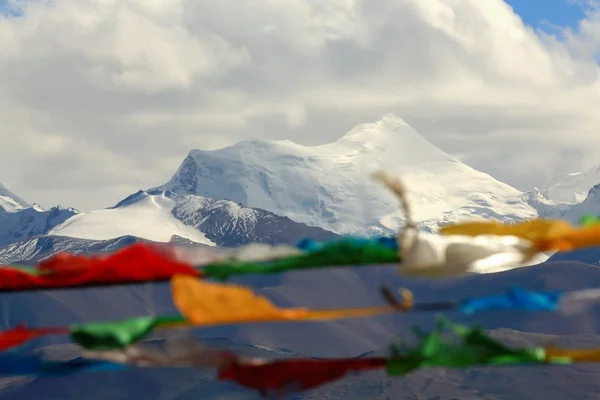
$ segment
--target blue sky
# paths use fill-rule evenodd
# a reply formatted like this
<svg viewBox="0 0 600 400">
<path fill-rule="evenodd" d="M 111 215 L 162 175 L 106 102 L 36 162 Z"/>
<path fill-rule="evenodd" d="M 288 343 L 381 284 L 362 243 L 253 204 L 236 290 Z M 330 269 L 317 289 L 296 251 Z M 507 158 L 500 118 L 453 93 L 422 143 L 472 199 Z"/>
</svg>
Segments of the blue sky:
<svg viewBox="0 0 600 400">
<path fill-rule="evenodd" d="M 9 10 L 8 9 L 7 5 L 9 1 L 10 0 L 0 0 L 0 15 L 14 15 L 14 13 Z"/>
<path fill-rule="evenodd" d="M 544 26 L 548 23 L 555 25 L 577 29 L 577 22 L 584 17 L 584 8 L 572 1 L 564 0 L 505 0 L 522 19 L 526 24 L 535 28 L 540 28 L 546 30 Z"/>
</svg>

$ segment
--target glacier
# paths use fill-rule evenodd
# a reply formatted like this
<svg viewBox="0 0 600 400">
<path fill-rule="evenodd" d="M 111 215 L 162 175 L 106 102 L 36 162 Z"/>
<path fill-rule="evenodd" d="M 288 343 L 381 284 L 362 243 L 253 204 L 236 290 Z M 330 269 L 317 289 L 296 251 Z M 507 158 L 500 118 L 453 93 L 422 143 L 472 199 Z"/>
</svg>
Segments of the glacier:
<svg viewBox="0 0 600 400">
<path fill-rule="evenodd" d="M 361 124 L 333 143 L 312 147 L 299 145 L 288 140 L 278 141 L 245 141 L 217 150 L 192 150 L 169 181 L 153 189 L 168 190 L 181 194 L 194 194 L 216 199 L 231 199 L 246 206 L 260 208 L 312 226 L 316 226 L 340 234 L 373 235 L 390 235 L 401 226 L 403 218 L 393 197 L 371 181 L 369 174 L 378 169 L 383 169 L 404 179 L 410 191 L 409 197 L 414 206 L 415 219 L 426 229 L 431 230 L 447 222 L 476 217 L 497 219 L 506 222 L 517 221 L 538 216 L 537 210 L 520 191 L 464 164 L 436 147 L 420 135 L 402 119 L 392 114 L 386 114 L 376 122 Z"/>
</svg>

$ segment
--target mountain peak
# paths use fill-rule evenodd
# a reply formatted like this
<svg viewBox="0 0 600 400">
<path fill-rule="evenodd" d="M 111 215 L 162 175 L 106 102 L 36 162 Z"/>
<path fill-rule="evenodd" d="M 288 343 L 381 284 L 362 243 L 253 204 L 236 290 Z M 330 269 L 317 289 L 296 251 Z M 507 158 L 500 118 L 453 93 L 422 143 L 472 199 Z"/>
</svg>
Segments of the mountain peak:
<svg viewBox="0 0 600 400">
<path fill-rule="evenodd" d="M 328 147 L 343 146 L 359 147 L 367 150 L 384 152 L 403 161 L 404 165 L 429 161 L 457 161 L 456 159 L 435 146 L 420 134 L 401 118 L 393 114 L 389 113 L 380 117 L 377 121 L 358 125 Z"/>
<path fill-rule="evenodd" d="M 36 203 L 33 203 L 31 207 L 33 209 L 36 211 L 40 212 L 44 212 L 45 210 L 42 206 Z"/>
<path fill-rule="evenodd" d="M 157 189 L 151 189 L 149 190 L 141 190 L 127 197 L 116 204 L 115 206 L 109 207 L 106 209 L 117 209 L 125 207 L 134 205 L 138 203 L 143 202 L 156 195 L 156 199 L 174 199 L 178 195 L 169 190 L 164 191 Z"/>
<path fill-rule="evenodd" d="M 402 177 L 410 190 L 409 196 L 416 205 L 414 218 L 431 227 L 456 219 L 476 214 L 507 221 L 537 216 L 536 212 L 519 191 L 463 164 L 428 141 L 402 119 L 392 114 L 385 114 L 376 121 L 359 125 L 333 143 L 316 146 L 304 146 L 288 141 L 249 141 L 212 151 L 195 150 L 190 152 L 169 182 L 156 189 L 170 190 L 181 195 L 198 195 L 214 199 L 230 199 L 246 207 L 259 208 L 301 223 L 344 234 L 391 234 L 401 225 L 403 217 L 394 198 L 368 177 L 373 171 L 384 168 L 392 174 Z"/>
</svg>

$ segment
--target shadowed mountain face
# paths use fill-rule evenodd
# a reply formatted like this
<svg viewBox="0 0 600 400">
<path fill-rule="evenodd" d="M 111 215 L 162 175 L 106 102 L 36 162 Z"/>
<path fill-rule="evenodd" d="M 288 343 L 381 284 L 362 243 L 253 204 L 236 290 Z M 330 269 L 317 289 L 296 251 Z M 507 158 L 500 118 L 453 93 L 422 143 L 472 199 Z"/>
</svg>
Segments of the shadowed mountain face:
<svg viewBox="0 0 600 400">
<path fill-rule="evenodd" d="M 109 253 L 134 244 L 141 241 L 141 239 L 130 236 L 121 237 L 116 239 L 99 241 L 94 240 L 78 239 L 60 236 L 44 235 L 29 238 L 25 240 L 0 248 L 0 263 L 5 265 L 18 263 L 21 264 L 35 264 L 44 259 L 61 252 L 67 252 L 73 254 L 86 254 Z"/>
</svg>

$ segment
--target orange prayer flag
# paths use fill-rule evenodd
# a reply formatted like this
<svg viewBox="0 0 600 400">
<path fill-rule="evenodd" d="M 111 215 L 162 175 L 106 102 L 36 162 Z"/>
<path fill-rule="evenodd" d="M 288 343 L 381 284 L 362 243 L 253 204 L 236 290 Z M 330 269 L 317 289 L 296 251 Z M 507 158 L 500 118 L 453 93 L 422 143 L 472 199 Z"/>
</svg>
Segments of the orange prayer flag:
<svg viewBox="0 0 600 400">
<path fill-rule="evenodd" d="M 378 314 L 399 311 L 399 307 L 389 306 L 349 309 L 327 310 L 311 310 L 304 308 L 278 308 L 266 298 L 256 294 L 249 288 L 231 284 L 212 283 L 207 281 L 199 280 L 189 276 L 177 275 L 172 279 L 171 284 L 174 302 L 179 311 L 194 325 L 211 325 L 235 323 L 313 320 L 323 320 L 371 316 Z"/>
<path fill-rule="evenodd" d="M 578 249 L 591 247 L 600 246 L 600 225 L 594 225 L 575 230 L 558 237 L 537 241 L 535 245 L 543 251 L 555 250 L 560 251 L 570 251 Z"/>
<path fill-rule="evenodd" d="M 279 309 L 267 299 L 257 295 L 249 288 L 230 284 L 220 284 L 196 279 L 192 277 L 181 275 L 176 275 L 171 282 L 174 303 L 181 313 L 191 322 L 196 325 L 204 325 L 223 324 L 241 322 L 256 322 L 273 321 L 289 319 L 296 319 L 300 316 L 308 314 L 308 310 L 303 308 Z"/>
<path fill-rule="evenodd" d="M 567 358 L 575 362 L 600 362 L 600 348 L 582 349 L 565 349 L 552 345 L 546 347 L 546 359 L 551 360 L 554 358 Z"/>
<path fill-rule="evenodd" d="M 540 219 L 534 219 L 514 224 L 505 224 L 495 221 L 467 222 L 447 225 L 440 228 L 439 233 L 443 235 L 459 235 L 472 236 L 487 235 L 516 236 L 534 242 L 541 240 L 548 240 L 559 237 L 571 233 L 576 230 L 569 222 L 562 220 Z"/>
</svg>

